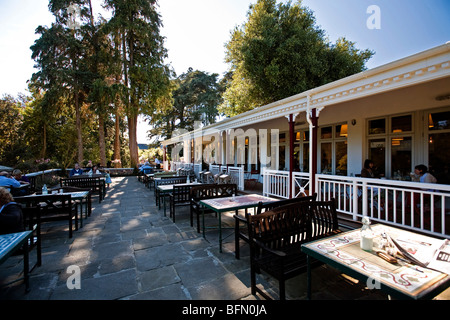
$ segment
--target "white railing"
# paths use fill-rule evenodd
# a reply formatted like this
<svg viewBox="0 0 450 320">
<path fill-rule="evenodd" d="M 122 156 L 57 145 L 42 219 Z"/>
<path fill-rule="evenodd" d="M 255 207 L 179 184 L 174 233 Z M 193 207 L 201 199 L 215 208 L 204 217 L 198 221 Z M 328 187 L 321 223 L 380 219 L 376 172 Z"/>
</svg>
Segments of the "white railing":
<svg viewBox="0 0 450 320">
<path fill-rule="evenodd" d="M 414 182 L 390 180 L 335 176 L 319 174 L 316 177 L 316 190 L 319 200 L 336 199 L 338 211 L 348 216 L 355 221 L 366 215 L 373 221 L 392 224 L 437 236 L 450 237 L 450 185 L 427 184 Z"/>
<path fill-rule="evenodd" d="M 242 167 L 228 167 L 227 169 L 227 173 L 229 174 L 231 179 L 230 183 L 236 183 L 239 190 L 244 190 L 244 168 Z"/>
<path fill-rule="evenodd" d="M 267 169 L 263 168 L 263 196 L 273 196 L 283 198 L 289 198 L 290 194 L 290 173 L 287 171 L 283 171 Z"/>
<path fill-rule="evenodd" d="M 194 164 L 194 172 L 196 177 L 200 179 L 199 174 L 202 170 L 202 165 L 201 163 L 199 164 Z"/>
<path fill-rule="evenodd" d="M 292 187 L 293 193 L 293 197 L 308 196 L 310 192 L 309 190 L 310 188 L 310 176 L 308 172 L 293 172 Z"/>
<path fill-rule="evenodd" d="M 360 220 L 364 216 L 368 216 L 371 220 L 395 225 L 441 237 L 450 238 L 450 185 L 427 184 L 404 181 L 361 178 L 316 174 L 315 189 L 318 194 L 318 200 L 327 200 L 332 198 L 336 200 L 338 212 L 354 221 Z M 284 198 L 289 198 L 292 187 L 292 197 L 297 197 L 310 194 L 311 186 L 309 173 L 293 172 L 292 182 L 288 171 L 263 169 L 263 195 Z"/>
</svg>

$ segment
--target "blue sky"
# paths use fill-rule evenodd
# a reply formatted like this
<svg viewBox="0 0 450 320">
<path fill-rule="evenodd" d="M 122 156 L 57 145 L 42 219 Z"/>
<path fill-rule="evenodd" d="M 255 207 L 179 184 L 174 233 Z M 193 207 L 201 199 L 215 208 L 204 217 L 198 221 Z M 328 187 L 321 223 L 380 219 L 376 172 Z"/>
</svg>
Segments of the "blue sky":
<svg viewBox="0 0 450 320">
<path fill-rule="evenodd" d="M 422 51 L 450 41 L 450 1 L 446 0 L 303 0 L 303 4 L 313 11 L 318 25 L 325 31 L 332 43 L 342 36 L 356 43 L 357 48 L 374 50 L 377 54 L 366 64 L 369 69 Z M 249 5 L 257 0 L 159 0 L 161 14 L 164 25 L 162 33 L 166 38 L 166 47 L 169 51 L 169 58 L 167 62 L 172 64 L 177 74 L 183 73 L 190 67 L 211 73 L 223 74 L 227 69 L 224 59 L 224 43 L 230 39 L 230 33 L 233 28 L 245 22 Z M 49 25 L 53 19 L 47 8 L 48 0 L 0 0 L 0 69 L 2 73 L 0 80 L 0 96 L 7 93 L 16 96 L 18 92 L 26 93 L 26 82 L 34 71 L 30 48 L 36 38 L 34 31 L 38 25 Z M 370 5 L 377 5 L 380 9 L 381 29 L 369 30 L 365 24 L 370 15 L 366 11 Z M 101 1 L 93 0 L 94 4 Z"/>
<path fill-rule="evenodd" d="M 450 0 L 303 0 L 303 4 L 313 11 L 318 25 L 325 31 L 331 42 L 342 36 L 356 43 L 356 47 L 362 49 L 370 49 L 376 52 L 374 56 L 366 65 L 370 69 L 440 45 L 450 41 Z M 227 66 L 224 62 L 224 45 L 230 38 L 230 33 L 235 26 L 243 24 L 246 20 L 249 5 L 257 0 L 159 0 L 160 10 L 164 26 L 161 32 L 166 38 L 166 47 L 169 51 L 169 58 L 167 62 L 173 66 L 177 74 L 183 73 L 190 67 L 211 73 L 223 74 L 227 70 Z M 48 11 L 48 0 L 0 0 L 0 95 L 9 94 L 16 97 L 19 92 L 27 94 L 26 82 L 36 70 L 33 67 L 30 48 L 36 38 L 34 31 L 38 25 L 50 25 L 54 18 Z M 367 13 L 367 8 L 373 4 L 380 8 L 381 29 L 367 29 L 366 23 L 371 15 Z M 101 0 L 93 0 L 94 6 Z"/>
</svg>

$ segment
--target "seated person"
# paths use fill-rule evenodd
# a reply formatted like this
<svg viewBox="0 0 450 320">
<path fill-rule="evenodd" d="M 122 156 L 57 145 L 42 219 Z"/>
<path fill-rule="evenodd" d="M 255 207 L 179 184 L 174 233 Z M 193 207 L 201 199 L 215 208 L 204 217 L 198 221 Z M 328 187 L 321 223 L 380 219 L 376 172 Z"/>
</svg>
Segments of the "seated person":
<svg viewBox="0 0 450 320">
<path fill-rule="evenodd" d="M 21 170 L 17 169 L 14 169 L 12 173 L 13 177 L 18 181 L 23 184 L 26 183 L 30 183 L 29 179 L 24 174 L 23 176 Z"/>
<path fill-rule="evenodd" d="M 380 178 L 380 176 L 376 170 L 376 169 L 374 166 L 374 162 L 371 160 L 367 159 L 366 161 L 365 159 L 364 167 L 361 171 L 361 177 L 370 178 Z"/>
<path fill-rule="evenodd" d="M 437 183 L 437 179 L 432 175 L 428 172 L 428 170 L 427 166 L 423 165 L 417 165 L 415 168 L 414 174 L 418 177 L 419 182 L 424 183 Z"/>
<path fill-rule="evenodd" d="M 12 173 L 14 179 L 20 183 L 22 187 L 23 188 L 18 189 L 13 187 L 10 192 L 11 192 L 13 196 L 24 196 L 28 194 L 29 193 L 29 189 L 28 187 L 30 183 L 30 181 L 27 176 L 22 175 L 22 173 L 19 169 L 15 169 Z"/>
<path fill-rule="evenodd" d="M 153 169 L 150 165 L 148 161 L 147 162 L 146 161 L 142 167 L 141 165 L 140 172 L 147 174 L 152 173 L 153 173 Z"/>
<path fill-rule="evenodd" d="M 83 169 L 80 168 L 78 163 L 75 163 L 74 168 L 70 171 L 69 175 L 70 177 L 80 175 L 84 174 L 83 173 Z"/>
<path fill-rule="evenodd" d="M 97 165 L 94 165 L 89 173 L 91 175 L 101 174 L 101 173 L 98 169 Z"/>
<path fill-rule="evenodd" d="M 0 234 L 14 233 L 23 231 L 23 218 L 22 209 L 20 205 L 14 202 L 12 195 L 4 188 L 0 188 Z"/>
<path fill-rule="evenodd" d="M 0 187 L 4 187 L 8 189 L 13 188 L 20 188 L 21 186 L 20 182 L 14 179 L 9 177 L 9 173 L 5 171 L 1 171 L 3 172 L 0 172 Z"/>
</svg>

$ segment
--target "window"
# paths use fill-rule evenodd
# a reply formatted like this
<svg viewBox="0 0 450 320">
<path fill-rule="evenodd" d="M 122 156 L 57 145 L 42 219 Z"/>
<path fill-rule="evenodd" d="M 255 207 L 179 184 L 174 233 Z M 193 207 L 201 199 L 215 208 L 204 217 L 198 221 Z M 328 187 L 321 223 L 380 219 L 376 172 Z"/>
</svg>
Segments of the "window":
<svg viewBox="0 0 450 320">
<path fill-rule="evenodd" d="M 294 171 L 309 172 L 309 130 L 300 130 L 295 132 L 294 151 Z"/>
<path fill-rule="evenodd" d="M 428 119 L 428 163 L 429 171 L 435 176 L 439 183 L 450 184 L 450 148 L 448 148 L 450 141 L 450 111 L 443 112 L 439 112 L 429 113 L 426 115 Z"/>
<path fill-rule="evenodd" d="M 326 174 L 347 175 L 347 146 L 348 124 L 339 124 L 331 126 L 322 127 L 320 133 L 321 138 L 320 151 L 320 172 Z"/>
<path fill-rule="evenodd" d="M 368 120 L 368 157 L 373 161 L 378 173 L 390 177 L 394 177 L 398 179 L 409 179 L 409 174 L 412 170 L 413 138 L 413 117 L 411 113 L 404 115 L 398 115 L 377 119 L 372 119 Z"/>
</svg>

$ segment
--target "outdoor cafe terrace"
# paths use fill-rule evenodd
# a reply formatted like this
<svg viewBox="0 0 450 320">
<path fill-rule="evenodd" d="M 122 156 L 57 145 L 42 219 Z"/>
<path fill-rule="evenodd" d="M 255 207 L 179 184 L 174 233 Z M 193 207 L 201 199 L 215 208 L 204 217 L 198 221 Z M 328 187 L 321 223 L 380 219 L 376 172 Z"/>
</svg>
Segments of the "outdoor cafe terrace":
<svg viewBox="0 0 450 320">
<path fill-rule="evenodd" d="M 32 270 L 30 277 L 30 289 L 27 293 L 22 280 L 23 266 L 21 255 L 11 257 L 0 266 L 2 286 L 0 292 L 1 299 L 26 300 L 247 300 L 262 300 L 262 295 L 251 293 L 250 248 L 246 242 L 239 241 L 240 260 L 236 258 L 234 211 L 215 215 L 205 215 L 203 225 L 216 226 L 219 220 L 222 224 L 221 230 L 207 228 L 199 231 L 196 223 L 191 224 L 189 205 L 176 207 L 176 221 L 167 196 L 157 204 L 155 197 L 155 187 L 141 177 L 124 176 L 113 177 L 112 184 L 101 202 L 93 194 L 91 215 L 84 218 L 82 226 L 69 237 L 67 222 L 42 223 L 42 264 Z M 312 270 L 312 287 L 308 286 L 307 271 L 286 281 L 286 300 L 303 300 L 308 298 L 308 291 L 310 287 L 313 300 L 331 299 L 336 300 L 385 300 L 396 296 L 385 290 L 369 289 L 371 284 L 326 263 Z M 373 182 L 345 181 L 331 181 L 319 176 L 317 182 L 318 198 L 335 198 L 341 211 L 348 211 L 350 219 L 340 219 L 340 229 L 345 232 L 360 225 L 348 223 L 360 221 L 356 206 L 370 206 L 364 209 L 371 213 L 374 222 L 391 222 L 376 214 L 376 205 L 345 201 L 346 195 L 360 191 L 367 197 L 375 192 Z M 271 298 L 280 299 L 279 282 L 263 271 L 256 274 L 257 287 Z M 243 176 L 244 184 L 235 197 L 253 194 L 260 196 L 273 196 L 269 189 L 262 189 L 262 184 Z M 388 187 L 377 185 L 379 198 L 384 191 L 391 200 L 397 198 L 395 183 Z M 441 300 L 450 299 L 450 291 L 448 289 L 426 297 Z M 30 253 L 30 265 L 36 261 L 36 249 Z M 306 184 L 300 182 L 296 192 L 305 189 Z M 74 270 L 79 270 L 80 279 L 74 278 Z M 201 181 L 205 178 L 197 175 L 191 179 Z M 419 191 L 423 198 L 427 191 Z M 273 178 L 264 176 L 264 182 Z M 439 222 L 432 219 L 433 227 Z M 244 215 L 245 208 L 238 211 Z"/>
</svg>

